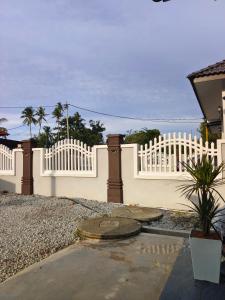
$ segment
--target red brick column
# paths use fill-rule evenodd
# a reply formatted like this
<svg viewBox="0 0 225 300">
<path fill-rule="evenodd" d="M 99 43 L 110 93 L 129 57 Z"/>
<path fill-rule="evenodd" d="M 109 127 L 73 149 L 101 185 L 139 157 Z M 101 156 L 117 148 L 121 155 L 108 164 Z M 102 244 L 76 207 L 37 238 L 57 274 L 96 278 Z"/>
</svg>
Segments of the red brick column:
<svg viewBox="0 0 225 300">
<path fill-rule="evenodd" d="M 35 147 L 35 143 L 31 138 L 30 140 L 26 140 L 22 141 L 23 157 L 23 168 L 22 187 L 22 194 L 27 195 L 32 195 L 33 193 L 33 155 L 32 148 Z"/>
<path fill-rule="evenodd" d="M 109 169 L 108 180 L 107 201 L 110 202 L 119 203 L 123 203 L 123 185 L 121 175 L 121 145 L 123 141 L 124 136 L 119 134 L 111 134 L 107 136 L 108 156 L 108 167 Z"/>
</svg>

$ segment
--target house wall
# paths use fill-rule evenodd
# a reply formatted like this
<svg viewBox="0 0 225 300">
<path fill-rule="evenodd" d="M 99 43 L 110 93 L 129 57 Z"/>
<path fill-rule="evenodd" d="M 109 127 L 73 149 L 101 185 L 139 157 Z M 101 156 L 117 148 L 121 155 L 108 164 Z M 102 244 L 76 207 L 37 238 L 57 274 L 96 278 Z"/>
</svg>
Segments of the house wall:
<svg viewBox="0 0 225 300">
<path fill-rule="evenodd" d="M 14 150 L 15 154 L 15 163 L 14 161 L 15 167 L 15 174 L 13 175 L 0 175 L 0 190 L 4 190 L 10 192 L 17 193 L 21 193 L 21 181 L 23 174 L 23 154 L 22 150 L 18 149 L 16 149 Z"/>
<path fill-rule="evenodd" d="M 85 177 L 63 176 L 41 176 L 41 160 L 40 149 L 33 149 L 33 167 L 34 189 L 34 194 L 38 194 L 46 196 L 59 196 L 84 198 L 94 200 L 103 201 L 107 201 L 107 190 L 108 168 L 108 153 L 107 148 L 103 146 L 102 148 L 98 148 L 96 153 L 97 177 Z"/>
</svg>

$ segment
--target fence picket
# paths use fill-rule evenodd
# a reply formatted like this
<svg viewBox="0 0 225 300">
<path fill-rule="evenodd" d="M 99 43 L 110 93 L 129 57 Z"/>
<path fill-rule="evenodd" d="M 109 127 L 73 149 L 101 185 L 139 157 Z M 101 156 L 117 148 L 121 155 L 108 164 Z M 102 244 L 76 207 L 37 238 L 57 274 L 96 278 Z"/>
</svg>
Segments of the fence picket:
<svg viewBox="0 0 225 300">
<path fill-rule="evenodd" d="M 173 156 L 173 161 L 174 165 L 173 172 L 176 172 L 177 171 L 176 167 L 177 161 L 177 156 L 176 145 L 177 147 L 176 138 L 176 133 L 173 133 L 173 153 L 174 151 Z"/>
<path fill-rule="evenodd" d="M 181 172 L 182 172 L 181 168 L 182 156 L 182 143 L 181 145 L 182 141 L 181 134 L 179 131 L 178 136 L 178 154 L 179 152 L 178 160 L 177 165 L 178 163 L 178 171 Z"/>
<path fill-rule="evenodd" d="M 178 173 L 180 174 L 185 172 L 181 162 L 184 162 L 189 165 L 201 159 L 203 154 L 206 154 L 211 157 L 216 166 L 217 160 L 218 152 L 214 144 L 209 145 L 206 141 L 204 146 L 202 139 L 197 139 L 197 135 L 192 138 L 191 134 L 187 135 L 186 133 L 181 134 L 180 131 L 177 136 L 176 133 L 161 136 L 160 135 L 158 139 L 150 140 L 149 143 L 139 147 L 138 153 L 139 167 L 138 171 L 142 172 L 146 175 L 160 174 L 165 173 L 169 174 Z"/>
<path fill-rule="evenodd" d="M 64 174 L 73 172 L 74 174 L 78 173 L 85 173 L 85 172 L 89 173 L 94 171 L 94 167 L 95 154 L 92 147 L 88 146 L 84 143 L 78 140 L 70 139 L 66 139 L 58 142 L 49 149 L 45 149 L 43 158 L 44 160 L 43 164 L 44 168 L 44 172 L 47 171 L 63 171 L 66 173 Z M 0 154 L 0 167 L 1 165 L 2 158 Z M 63 174 L 65 173 L 60 173 Z"/>
<path fill-rule="evenodd" d="M 164 134 L 163 137 L 163 171 L 166 172 L 167 172 L 167 160 L 166 145 L 166 134 Z"/>
</svg>

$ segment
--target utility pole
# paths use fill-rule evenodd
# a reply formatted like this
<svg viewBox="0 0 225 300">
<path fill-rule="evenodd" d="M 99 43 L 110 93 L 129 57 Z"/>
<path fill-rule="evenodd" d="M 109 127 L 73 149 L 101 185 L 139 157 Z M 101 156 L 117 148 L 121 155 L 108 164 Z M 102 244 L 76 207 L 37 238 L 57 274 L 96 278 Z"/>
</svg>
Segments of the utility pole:
<svg viewBox="0 0 225 300">
<path fill-rule="evenodd" d="M 66 100 L 66 105 L 65 103 L 64 107 L 66 110 L 66 116 L 67 130 L 67 139 L 69 139 L 69 119 L 68 121 L 69 115 L 68 113 L 69 105 Z"/>
</svg>

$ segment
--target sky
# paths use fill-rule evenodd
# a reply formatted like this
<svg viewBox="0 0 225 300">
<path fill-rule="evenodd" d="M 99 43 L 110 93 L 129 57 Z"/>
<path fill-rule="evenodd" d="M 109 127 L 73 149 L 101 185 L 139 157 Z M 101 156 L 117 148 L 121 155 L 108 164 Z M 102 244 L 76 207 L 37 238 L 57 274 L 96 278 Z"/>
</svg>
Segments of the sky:
<svg viewBox="0 0 225 300">
<path fill-rule="evenodd" d="M 65 102 L 101 112 L 143 118 L 202 118 L 202 114 L 191 86 L 186 76 L 192 72 L 221 60 L 225 59 L 225 17 L 225 0 L 173 0 L 163 3 L 156 3 L 151 0 L 16 0 L 0 0 L 0 106 L 26 106 L 55 105 L 58 101 Z M 84 119 L 101 120 L 105 125 L 107 133 L 125 133 L 128 129 L 157 128 L 163 133 L 177 131 L 196 132 L 198 124 L 170 124 L 118 119 L 97 115 L 87 112 L 79 111 Z M 21 125 L 21 109 L 0 109 L 0 116 L 9 120 L 3 125 L 9 129 Z M 27 126 L 9 131 L 11 139 L 23 139 L 28 137 L 29 131 Z M 51 116 L 51 109 L 47 109 L 49 124 L 54 126 L 54 121 Z M 77 110 L 71 109 L 72 114 Z"/>
</svg>

